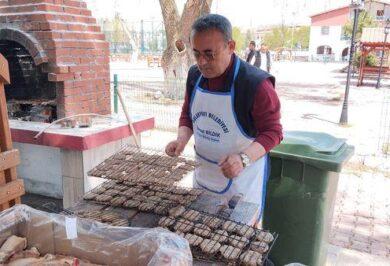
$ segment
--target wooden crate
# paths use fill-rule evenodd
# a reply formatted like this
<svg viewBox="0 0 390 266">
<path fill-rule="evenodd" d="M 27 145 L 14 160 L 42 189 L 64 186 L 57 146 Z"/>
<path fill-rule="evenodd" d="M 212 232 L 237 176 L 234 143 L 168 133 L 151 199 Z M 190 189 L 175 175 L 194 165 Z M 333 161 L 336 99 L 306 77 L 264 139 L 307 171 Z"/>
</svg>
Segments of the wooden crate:
<svg viewBox="0 0 390 266">
<path fill-rule="evenodd" d="M 16 166 L 20 163 L 19 150 L 13 149 L 11 135 L 9 127 L 7 108 L 5 95 L 4 84 L 10 84 L 8 63 L 4 57 L 0 54 L 0 211 L 8 208 L 20 202 L 20 196 L 24 194 L 24 187 L 23 180 L 17 179 Z"/>
</svg>

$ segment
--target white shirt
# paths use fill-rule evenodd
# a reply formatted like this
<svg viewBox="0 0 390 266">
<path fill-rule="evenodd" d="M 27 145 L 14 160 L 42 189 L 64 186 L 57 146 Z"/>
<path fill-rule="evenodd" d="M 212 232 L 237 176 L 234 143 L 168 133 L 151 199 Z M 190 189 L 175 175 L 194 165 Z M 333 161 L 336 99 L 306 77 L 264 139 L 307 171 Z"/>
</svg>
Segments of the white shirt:
<svg viewBox="0 0 390 266">
<path fill-rule="evenodd" d="M 265 52 L 260 52 L 261 62 L 260 69 L 265 70 L 263 71 L 267 71 L 267 56 Z"/>
</svg>

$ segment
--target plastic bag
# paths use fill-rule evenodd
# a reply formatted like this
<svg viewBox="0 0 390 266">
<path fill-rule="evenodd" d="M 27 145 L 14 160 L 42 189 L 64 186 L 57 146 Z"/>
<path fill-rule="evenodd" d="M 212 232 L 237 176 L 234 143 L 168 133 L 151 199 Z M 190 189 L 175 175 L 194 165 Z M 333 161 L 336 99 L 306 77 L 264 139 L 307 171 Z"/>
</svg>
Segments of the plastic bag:
<svg viewBox="0 0 390 266">
<path fill-rule="evenodd" d="M 192 256 L 188 242 L 179 236 L 161 228 L 138 228 L 109 226 L 89 220 L 69 217 L 63 215 L 48 213 L 36 210 L 25 205 L 17 205 L 0 213 L 0 246 L 11 234 L 27 238 L 27 248 L 36 247 L 41 254 L 59 254 L 72 256 L 98 264 L 113 265 L 192 265 Z"/>
</svg>

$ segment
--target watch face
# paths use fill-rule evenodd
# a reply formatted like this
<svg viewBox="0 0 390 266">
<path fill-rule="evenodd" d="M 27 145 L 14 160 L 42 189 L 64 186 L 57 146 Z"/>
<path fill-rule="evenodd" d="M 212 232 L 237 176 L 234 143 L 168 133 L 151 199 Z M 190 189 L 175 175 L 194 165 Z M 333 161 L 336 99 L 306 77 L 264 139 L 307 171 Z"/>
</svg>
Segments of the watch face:
<svg viewBox="0 0 390 266">
<path fill-rule="evenodd" d="M 242 161 L 244 167 L 248 165 L 250 161 L 248 156 L 247 155 L 242 153 L 243 154 L 240 154 Z"/>
</svg>

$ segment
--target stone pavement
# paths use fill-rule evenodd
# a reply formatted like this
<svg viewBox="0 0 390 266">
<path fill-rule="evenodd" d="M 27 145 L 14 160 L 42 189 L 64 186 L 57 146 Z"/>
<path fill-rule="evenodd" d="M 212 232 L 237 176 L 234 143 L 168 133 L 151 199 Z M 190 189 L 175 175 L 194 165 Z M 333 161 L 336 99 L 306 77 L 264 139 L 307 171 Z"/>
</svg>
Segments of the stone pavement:
<svg viewBox="0 0 390 266">
<path fill-rule="evenodd" d="M 338 246 L 333 245 L 329 245 L 328 250 L 326 266 L 382 266 L 386 266 L 390 265 L 390 260 L 386 258 L 379 256 L 374 255 L 363 252 L 361 252 L 351 249 L 342 248 Z"/>
<path fill-rule="evenodd" d="M 332 225 L 332 232 L 330 238 L 330 243 L 337 246 L 367 253 L 383 257 L 389 259 L 390 266 L 390 193 L 390 179 L 378 173 L 372 173 L 364 172 L 360 175 L 352 174 L 342 174 L 339 184 Z"/>
</svg>

